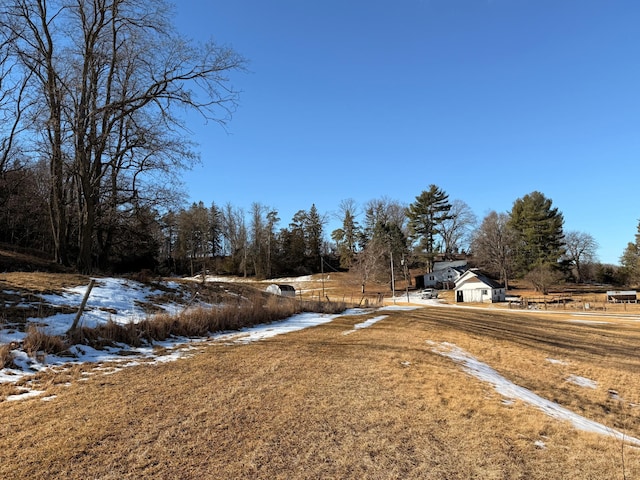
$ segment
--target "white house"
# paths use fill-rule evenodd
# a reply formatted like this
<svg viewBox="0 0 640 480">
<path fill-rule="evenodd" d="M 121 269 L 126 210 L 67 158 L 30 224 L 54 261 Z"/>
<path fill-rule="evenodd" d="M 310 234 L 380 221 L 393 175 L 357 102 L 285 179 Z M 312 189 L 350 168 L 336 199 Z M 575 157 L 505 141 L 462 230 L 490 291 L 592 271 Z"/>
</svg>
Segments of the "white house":
<svg viewBox="0 0 640 480">
<path fill-rule="evenodd" d="M 477 269 L 470 269 L 463 273 L 455 282 L 455 297 L 457 303 L 468 302 L 483 302 L 492 303 L 505 301 L 506 289 L 501 285 L 484 275 Z"/>
<path fill-rule="evenodd" d="M 432 272 L 416 277 L 416 284 L 417 288 L 434 287 L 438 287 L 447 289 L 454 285 L 455 281 L 459 278 L 466 269 L 467 261 L 465 260 L 458 260 L 454 261 L 447 261 L 435 262 L 433 268 L 433 272 Z"/>
<path fill-rule="evenodd" d="M 290 285 L 280 284 L 271 284 L 266 288 L 266 292 L 276 295 L 288 297 L 295 297 L 296 293 L 294 287 Z"/>
</svg>

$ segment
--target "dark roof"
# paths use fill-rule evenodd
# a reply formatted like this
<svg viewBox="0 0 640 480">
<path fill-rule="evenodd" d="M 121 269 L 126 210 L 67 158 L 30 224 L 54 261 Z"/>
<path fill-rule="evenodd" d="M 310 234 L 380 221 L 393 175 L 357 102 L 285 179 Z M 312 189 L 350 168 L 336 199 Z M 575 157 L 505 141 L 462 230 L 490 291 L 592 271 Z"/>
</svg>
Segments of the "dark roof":
<svg viewBox="0 0 640 480">
<path fill-rule="evenodd" d="M 486 284 L 490 286 L 492 288 L 503 288 L 503 285 L 492 279 L 483 274 L 476 272 L 477 277 Z"/>
</svg>

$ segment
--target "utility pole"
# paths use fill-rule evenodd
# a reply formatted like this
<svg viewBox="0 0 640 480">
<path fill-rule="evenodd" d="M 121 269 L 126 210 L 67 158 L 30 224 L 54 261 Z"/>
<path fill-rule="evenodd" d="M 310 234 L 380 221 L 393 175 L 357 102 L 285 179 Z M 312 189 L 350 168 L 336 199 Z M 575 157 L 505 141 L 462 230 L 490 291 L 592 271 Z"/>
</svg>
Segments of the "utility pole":
<svg viewBox="0 0 640 480">
<path fill-rule="evenodd" d="M 393 253 L 391 250 L 390 255 L 391 271 L 391 275 L 392 296 L 394 304 L 395 304 L 395 287 L 394 266 L 393 257 Z"/>
<path fill-rule="evenodd" d="M 325 298 L 325 291 L 324 272 L 324 262 L 322 254 L 321 257 L 321 270 L 322 288 L 322 298 Z"/>
<path fill-rule="evenodd" d="M 403 272 L 405 281 L 405 285 L 407 301 L 408 303 L 410 302 L 408 290 L 408 285 L 409 285 L 407 277 L 407 268 L 405 263 L 404 252 L 402 255 L 401 264 L 403 268 Z"/>
</svg>

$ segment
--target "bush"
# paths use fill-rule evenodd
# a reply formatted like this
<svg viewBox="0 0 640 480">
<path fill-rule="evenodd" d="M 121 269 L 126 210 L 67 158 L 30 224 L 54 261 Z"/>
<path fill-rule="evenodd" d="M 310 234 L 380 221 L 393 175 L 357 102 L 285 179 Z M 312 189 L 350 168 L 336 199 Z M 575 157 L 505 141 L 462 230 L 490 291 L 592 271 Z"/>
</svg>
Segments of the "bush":
<svg viewBox="0 0 640 480">
<path fill-rule="evenodd" d="M 4 344 L 0 346 L 0 369 L 14 365 L 13 364 L 13 356 L 11 352 L 11 344 Z"/>
<path fill-rule="evenodd" d="M 45 353 L 55 354 L 63 352 L 68 349 L 68 346 L 62 337 L 54 335 L 47 334 L 40 330 L 36 326 L 30 325 L 27 331 L 27 334 L 23 342 L 23 347 L 25 351 L 30 357 L 34 357 L 39 353 Z"/>
</svg>

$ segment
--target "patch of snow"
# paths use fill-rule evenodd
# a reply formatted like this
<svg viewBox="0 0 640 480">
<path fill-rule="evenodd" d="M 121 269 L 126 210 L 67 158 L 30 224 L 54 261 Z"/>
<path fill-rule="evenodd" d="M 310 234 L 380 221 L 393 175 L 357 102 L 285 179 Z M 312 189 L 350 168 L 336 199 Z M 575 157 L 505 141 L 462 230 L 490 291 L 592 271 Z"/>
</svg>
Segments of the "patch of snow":
<svg viewBox="0 0 640 480">
<path fill-rule="evenodd" d="M 566 380 L 567 382 L 572 383 L 579 386 L 587 388 L 596 389 L 597 387 L 597 382 L 587 378 L 580 376 L 574 375 L 570 375 Z"/>
<path fill-rule="evenodd" d="M 22 342 L 26 336 L 26 333 L 11 329 L 6 329 L 4 330 L 0 330 L 0 344 L 3 344 L 15 342 Z"/>
<path fill-rule="evenodd" d="M 418 309 L 420 307 L 412 306 L 404 306 L 392 305 L 389 305 L 382 307 L 378 310 L 387 311 L 409 311 Z"/>
<path fill-rule="evenodd" d="M 41 395 L 45 392 L 43 391 L 35 390 L 31 390 L 20 394 L 12 395 L 7 396 L 6 401 L 15 401 L 24 400 L 29 398 L 33 398 Z"/>
<path fill-rule="evenodd" d="M 242 329 L 237 332 L 218 334 L 213 337 L 217 340 L 244 344 L 269 338 L 279 335 L 292 332 L 327 323 L 334 319 L 339 315 L 332 315 L 312 313 L 302 313 L 293 316 L 286 320 L 258 326 Z"/>
<path fill-rule="evenodd" d="M 536 440 L 534 443 L 535 446 L 540 449 L 546 449 L 546 443 L 540 440 Z"/>
<path fill-rule="evenodd" d="M 256 279 L 247 277 L 226 276 L 206 275 L 205 280 L 206 282 L 229 283 L 256 283 Z M 295 277 L 287 277 L 272 279 L 268 281 L 272 283 L 284 283 L 307 282 L 316 280 L 321 281 L 321 279 L 315 279 L 310 274 L 305 276 Z M 185 280 L 196 281 L 202 282 L 202 274 L 191 277 L 186 277 Z M 325 281 L 329 280 L 328 275 Z"/>
<path fill-rule="evenodd" d="M 569 320 L 569 323 L 577 324 L 594 325 L 608 324 L 611 322 L 603 321 L 590 320 L 578 319 L 572 319 L 574 320 Z"/>
<path fill-rule="evenodd" d="M 413 304 L 425 305 L 436 306 L 450 306 L 450 305 L 437 298 L 433 299 L 422 299 L 422 292 L 413 292 L 409 293 L 408 298 L 405 293 L 400 294 L 398 291 L 392 299 L 393 302 L 407 302 Z"/>
<path fill-rule="evenodd" d="M 358 330 L 360 329 L 367 328 L 376 323 L 388 317 L 387 315 L 382 315 L 380 316 L 374 317 L 363 322 L 354 325 L 353 329 L 342 333 L 344 334 L 342 335 L 347 335 L 353 333 Z"/>
<path fill-rule="evenodd" d="M 374 317 L 363 322 L 356 324 L 352 327 L 356 330 L 369 327 L 370 326 L 389 317 L 386 315 L 382 315 L 380 316 Z"/>
<path fill-rule="evenodd" d="M 569 363 L 565 361 L 556 359 L 548 358 L 546 359 L 549 363 L 563 365 L 568 365 Z"/>
<path fill-rule="evenodd" d="M 287 277 L 272 279 L 272 283 L 287 283 L 304 282 L 308 282 L 316 280 L 321 282 L 323 280 L 319 277 L 316 279 L 311 275 L 304 275 L 306 276 L 292 277 Z M 325 277 L 325 281 L 329 281 L 329 276 Z"/>
<path fill-rule="evenodd" d="M 92 328 L 109 320 L 119 323 L 136 322 L 148 317 L 140 303 L 149 302 L 150 297 L 163 293 L 159 290 L 153 289 L 137 281 L 115 278 L 98 278 L 92 290 L 81 318 L 81 324 Z M 67 305 L 76 308 L 80 305 L 87 289 L 87 285 L 68 288 L 61 294 L 54 294 L 42 295 L 43 301 L 55 306 Z M 48 326 L 44 329 L 46 333 L 54 335 L 64 334 L 71 326 L 77 313 L 59 313 L 42 319 L 28 318 L 32 322 L 42 322 Z M 175 311 L 183 307 L 173 305 L 161 305 L 168 312 Z"/>
<path fill-rule="evenodd" d="M 498 393 L 507 398 L 520 400 L 539 409 L 552 418 L 569 421 L 577 429 L 613 437 L 621 441 L 640 446 L 640 440 L 608 427 L 602 424 L 588 419 L 556 403 L 543 398 L 527 389 L 517 385 L 503 377 L 497 372 L 486 364 L 480 361 L 462 349 L 453 344 L 445 342 L 438 344 L 428 341 L 426 342 L 432 346 L 432 351 L 448 358 L 461 365 L 466 372 L 478 379 L 491 384 Z"/>
</svg>

